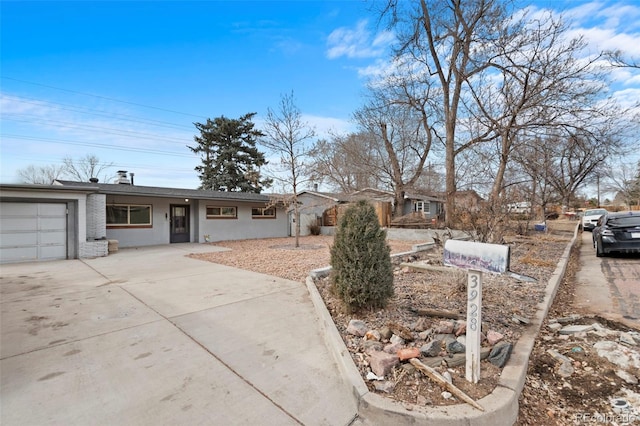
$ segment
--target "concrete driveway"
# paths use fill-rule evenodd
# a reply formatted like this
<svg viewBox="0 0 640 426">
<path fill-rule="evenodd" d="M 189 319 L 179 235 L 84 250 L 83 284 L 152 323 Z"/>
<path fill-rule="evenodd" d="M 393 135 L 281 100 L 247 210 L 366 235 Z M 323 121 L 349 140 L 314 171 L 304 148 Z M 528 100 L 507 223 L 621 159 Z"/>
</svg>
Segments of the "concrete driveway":
<svg viewBox="0 0 640 426">
<path fill-rule="evenodd" d="M 131 425 L 163 424 L 286 425 L 349 425 L 357 411 L 349 383 L 344 381 L 322 335 L 305 284 L 187 258 L 189 252 L 213 250 L 217 248 L 189 243 L 138 249 L 126 249 L 104 258 L 23 264 L 2 265 L 0 276 L 1 315 L 0 366 L 0 421 L 2 425 L 86 424 Z"/>
</svg>

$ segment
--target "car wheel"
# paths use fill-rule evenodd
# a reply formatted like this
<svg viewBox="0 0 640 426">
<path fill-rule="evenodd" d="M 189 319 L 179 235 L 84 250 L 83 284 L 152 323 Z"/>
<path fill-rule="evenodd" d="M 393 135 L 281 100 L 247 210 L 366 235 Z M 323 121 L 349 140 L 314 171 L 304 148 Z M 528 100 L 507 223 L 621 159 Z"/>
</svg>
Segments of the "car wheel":
<svg viewBox="0 0 640 426">
<path fill-rule="evenodd" d="M 603 251 L 601 243 L 596 239 L 595 243 L 596 247 L 596 256 L 599 257 L 603 257 L 604 255 L 604 251 Z"/>
</svg>

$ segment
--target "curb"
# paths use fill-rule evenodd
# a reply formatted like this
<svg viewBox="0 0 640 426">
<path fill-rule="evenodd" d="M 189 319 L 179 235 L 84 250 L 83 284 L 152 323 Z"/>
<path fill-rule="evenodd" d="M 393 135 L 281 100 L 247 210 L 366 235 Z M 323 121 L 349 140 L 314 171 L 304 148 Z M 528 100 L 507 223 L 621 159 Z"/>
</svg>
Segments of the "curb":
<svg viewBox="0 0 640 426">
<path fill-rule="evenodd" d="M 367 423 L 379 425 L 404 425 L 427 424 L 450 426 L 513 424 L 517 421 L 519 406 L 518 399 L 524 387 L 528 366 L 528 362 L 537 336 L 546 317 L 564 276 L 572 249 L 575 245 L 579 231 L 577 225 L 573 235 L 559 260 L 556 268 L 547 284 L 544 299 L 539 305 L 535 316 L 514 346 L 508 362 L 503 368 L 501 376 L 495 389 L 488 395 L 477 402 L 485 408 L 484 413 L 466 404 L 460 404 L 451 406 L 423 408 L 417 407 L 411 411 L 406 409 L 403 405 L 369 391 L 329 313 L 314 283 L 314 270 L 306 279 L 306 285 L 323 330 L 324 338 L 345 381 L 350 384 L 354 400 L 358 409 L 358 415 Z M 322 268 L 324 272 L 328 272 L 327 268 Z"/>
</svg>

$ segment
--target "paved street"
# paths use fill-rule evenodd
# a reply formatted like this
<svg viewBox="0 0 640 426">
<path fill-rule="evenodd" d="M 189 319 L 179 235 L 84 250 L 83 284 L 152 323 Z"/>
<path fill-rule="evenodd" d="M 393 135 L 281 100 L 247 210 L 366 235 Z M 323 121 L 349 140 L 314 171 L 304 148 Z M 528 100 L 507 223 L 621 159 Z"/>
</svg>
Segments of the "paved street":
<svg viewBox="0 0 640 426">
<path fill-rule="evenodd" d="M 577 287 L 576 292 L 576 304 L 586 311 L 607 318 L 623 322 L 633 327 L 640 328 L 640 255 L 618 255 L 614 254 L 603 258 L 597 258 L 592 243 L 592 232 L 583 232 L 580 256 L 580 269 L 576 276 Z"/>
</svg>

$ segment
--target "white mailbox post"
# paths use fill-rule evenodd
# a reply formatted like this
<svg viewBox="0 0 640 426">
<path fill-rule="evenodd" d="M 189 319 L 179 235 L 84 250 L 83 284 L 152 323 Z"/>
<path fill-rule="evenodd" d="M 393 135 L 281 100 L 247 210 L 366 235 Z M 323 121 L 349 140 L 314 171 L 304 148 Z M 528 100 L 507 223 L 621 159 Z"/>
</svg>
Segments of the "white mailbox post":
<svg viewBox="0 0 640 426">
<path fill-rule="evenodd" d="M 509 271 L 509 246 L 454 240 L 447 240 L 444 247 L 444 264 L 467 270 L 468 277 L 467 294 L 466 358 L 466 366 L 465 377 L 469 382 L 477 383 L 480 378 L 482 311 L 482 271 L 493 273 L 504 273 Z"/>
</svg>

